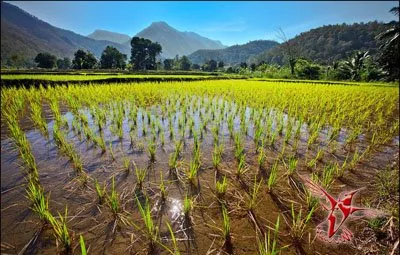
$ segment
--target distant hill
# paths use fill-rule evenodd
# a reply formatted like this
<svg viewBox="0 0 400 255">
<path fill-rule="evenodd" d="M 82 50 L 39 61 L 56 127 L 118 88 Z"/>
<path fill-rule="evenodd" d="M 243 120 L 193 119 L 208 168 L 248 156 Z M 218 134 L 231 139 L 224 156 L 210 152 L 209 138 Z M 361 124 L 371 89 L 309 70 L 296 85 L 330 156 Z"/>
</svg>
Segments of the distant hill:
<svg viewBox="0 0 400 255">
<path fill-rule="evenodd" d="M 270 50 L 280 44 L 276 42 L 268 40 L 258 40 L 252 41 L 242 45 L 236 45 L 228 47 L 224 49 L 214 50 L 199 50 L 193 53 L 188 56 L 191 62 L 197 64 L 202 64 L 209 60 L 213 59 L 217 61 L 223 61 L 225 65 L 232 65 L 237 64 L 248 61 L 248 59 L 261 53 Z"/>
<path fill-rule="evenodd" d="M 221 49 L 225 47 L 221 42 L 212 40 L 192 32 L 181 32 L 170 26 L 165 22 L 153 22 L 151 25 L 138 33 L 134 36 L 145 38 L 159 43 L 162 47 L 162 56 L 166 58 L 174 58 L 177 54 L 181 56 L 184 55 L 188 55 L 193 52 L 200 49 Z"/>
<path fill-rule="evenodd" d="M 88 37 L 92 39 L 99 40 L 104 40 L 113 42 L 121 44 L 123 44 L 131 40 L 131 37 L 128 35 L 114 32 L 103 30 L 97 29 L 99 30 L 96 30 L 92 33 L 87 36 Z"/>
<path fill-rule="evenodd" d="M 111 45 L 117 48 L 125 54 L 129 54 L 131 48 L 124 45 L 108 41 L 97 40 L 91 39 L 68 30 L 55 27 L 37 18 L 15 6 L 1 1 L 1 64 L 3 65 L 11 58 L 16 58 L 23 59 L 25 65 L 28 62 L 32 63 L 32 59 L 40 52 L 48 52 L 60 57 L 68 57 L 72 58 L 75 51 L 79 49 L 85 49 L 91 51 L 95 56 L 99 58 L 102 52 L 107 45 Z"/>
<path fill-rule="evenodd" d="M 391 25 L 388 24 L 380 23 L 376 22 L 361 23 L 357 23 L 350 25 L 346 24 L 336 25 L 329 25 L 313 29 L 302 33 L 290 40 L 289 40 L 295 47 L 300 56 L 313 61 L 323 64 L 330 64 L 335 61 L 349 57 L 355 50 L 370 50 L 370 54 L 372 55 L 376 54 L 378 46 L 374 37 L 381 32 L 385 30 Z M 279 46 L 269 51 L 266 51 L 255 57 L 251 58 L 251 62 L 257 62 L 264 61 L 268 63 L 276 63 L 280 64 L 284 63 L 284 57 L 285 53 L 281 46 Z"/>
</svg>

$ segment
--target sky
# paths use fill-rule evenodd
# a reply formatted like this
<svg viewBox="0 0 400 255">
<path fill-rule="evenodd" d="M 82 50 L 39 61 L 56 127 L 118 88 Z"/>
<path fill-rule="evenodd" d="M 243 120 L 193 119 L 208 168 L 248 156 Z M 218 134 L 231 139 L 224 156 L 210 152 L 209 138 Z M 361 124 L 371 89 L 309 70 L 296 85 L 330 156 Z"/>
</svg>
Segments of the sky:
<svg viewBox="0 0 400 255">
<path fill-rule="evenodd" d="M 281 28 L 289 39 L 301 33 L 323 25 L 375 21 L 389 22 L 398 18 L 388 11 L 399 3 L 395 1 L 344 1 L 340 2 L 328 1 L 317 2 L 313 1 L 298 1 L 294 2 L 284 1 L 279 2 L 273 1 L 260 2 L 238 1 L 207 1 L 202 2 L 190 1 L 150 1 L 146 2 L 112 1 L 58 1 L 6 1 L 57 27 L 70 30 L 83 35 L 87 35 L 98 29 L 108 30 L 133 36 L 155 21 L 163 21 L 180 31 L 191 31 L 215 40 L 219 40 L 225 45 L 243 44 L 253 40 L 280 40 L 277 36 L 277 30 Z"/>
</svg>

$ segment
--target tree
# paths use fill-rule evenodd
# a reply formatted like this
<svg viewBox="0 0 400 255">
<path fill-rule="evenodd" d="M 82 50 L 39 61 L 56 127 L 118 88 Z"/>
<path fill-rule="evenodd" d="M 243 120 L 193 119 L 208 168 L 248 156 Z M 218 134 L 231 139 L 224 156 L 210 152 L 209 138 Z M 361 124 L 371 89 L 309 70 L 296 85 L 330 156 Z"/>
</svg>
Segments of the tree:
<svg viewBox="0 0 400 255">
<path fill-rule="evenodd" d="M 279 28 L 277 37 L 282 41 L 281 46 L 282 50 L 283 49 L 289 64 L 292 76 L 294 75 L 295 67 L 297 61 L 298 55 L 298 51 L 296 46 L 293 41 L 294 40 L 288 40 L 286 36 L 286 35 L 282 29 L 280 29 Z"/>
<path fill-rule="evenodd" d="M 40 53 L 35 57 L 34 61 L 39 64 L 37 66 L 41 68 L 48 68 L 50 69 L 56 67 L 57 61 L 57 57 L 48 53 Z"/>
<path fill-rule="evenodd" d="M 187 56 L 182 56 L 182 58 L 180 60 L 180 69 L 183 70 L 187 71 L 190 70 L 191 64 L 191 63 L 188 58 Z"/>
<path fill-rule="evenodd" d="M 218 68 L 224 68 L 224 62 L 223 61 L 219 61 L 218 64 Z"/>
<path fill-rule="evenodd" d="M 392 27 L 377 35 L 376 38 L 377 39 L 384 42 L 380 45 L 381 50 L 383 48 L 387 48 L 391 46 L 397 45 L 399 44 L 400 36 L 400 27 L 399 22 L 395 22 L 397 23 Z M 389 12 L 393 13 L 394 14 L 398 17 L 399 17 L 399 7 L 393 7 Z"/>
<path fill-rule="evenodd" d="M 202 66 L 202 70 L 206 71 L 213 72 L 217 69 L 217 62 L 214 60 L 212 59 L 208 61 Z"/>
<path fill-rule="evenodd" d="M 85 51 L 81 49 L 76 52 L 75 52 L 73 61 L 72 62 L 73 68 L 76 69 L 92 69 L 96 66 L 97 62 L 97 60 L 92 53 L 88 52 L 90 51 L 85 52 Z"/>
<path fill-rule="evenodd" d="M 247 67 L 247 63 L 245 62 L 241 62 L 240 64 L 240 68 L 246 69 Z"/>
<path fill-rule="evenodd" d="M 101 56 L 100 63 L 101 68 L 106 69 L 124 69 L 126 65 L 126 62 L 125 62 L 127 58 L 126 54 L 123 54 L 116 49 L 115 47 L 111 46 L 107 46 L 104 50 Z"/>
<path fill-rule="evenodd" d="M 392 81 L 399 78 L 400 72 L 400 60 L 399 47 L 400 27 L 399 22 L 395 22 L 394 26 L 379 34 L 376 38 L 380 43 L 381 54 L 378 59 L 378 63 L 382 66 L 383 70 L 387 73 L 387 80 Z M 389 10 L 397 16 L 399 16 L 399 7 L 395 7 Z"/>
<path fill-rule="evenodd" d="M 200 65 L 196 64 L 192 64 L 191 69 L 194 70 L 200 70 Z"/>
<path fill-rule="evenodd" d="M 162 48 L 160 44 L 156 42 L 154 44 L 151 40 L 137 37 L 133 37 L 131 41 L 131 58 L 130 62 L 132 65 L 134 70 L 148 70 L 148 69 L 152 70 L 156 69 L 156 56 L 162 52 Z"/>
<path fill-rule="evenodd" d="M 164 65 L 164 70 L 172 70 L 172 68 L 174 64 L 174 59 L 165 59 L 163 63 Z"/>
<path fill-rule="evenodd" d="M 255 72 L 254 71 L 256 70 L 256 64 L 254 63 L 253 62 L 250 66 L 251 71 Z"/>
<path fill-rule="evenodd" d="M 306 60 L 302 59 L 298 59 L 296 65 L 295 70 L 299 78 L 308 79 L 312 80 L 319 79 L 321 67 L 319 65 L 311 63 Z"/>
<path fill-rule="evenodd" d="M 350 58 L 350 60 L 344 61 L 344 68 L 347 68 L 349 72 L 350 70 L 351 79 L 354 80 L 359 81 L 361 77 L 361 71 L 364 66 L 364 63 L 366 59 L 370 57 L 368 51 L 364 52 L 358 51 L 354 53 L 353 57 Z"/>
<path fill-rule="evenodd" d="M 58 59 L 57 62 L 57 68 L 60 69 L 69 69 L 71 66 L 71 62 L 69 58 L 66 57 L 62 59 Z"/>
</svg>

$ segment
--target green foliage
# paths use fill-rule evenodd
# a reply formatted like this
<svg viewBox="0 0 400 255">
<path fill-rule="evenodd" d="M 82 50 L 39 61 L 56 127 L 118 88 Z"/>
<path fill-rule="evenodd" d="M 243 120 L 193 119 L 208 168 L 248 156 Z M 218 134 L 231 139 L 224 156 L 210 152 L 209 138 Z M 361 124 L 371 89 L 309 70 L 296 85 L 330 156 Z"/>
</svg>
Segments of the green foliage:
<svg viewBox="0 0 400 255">
<path fill-rule="evenodd" d="M 130 62 L 134 70 L 152 70 L 156 69 L 156 56 L 161 53 L 162 49 L 161 45 L 156 42 L 152 42 L 151 40 L 137 37 L 133 37 L 131 41 L 131 57 Z"/>
<path fill-rule="evenodd" d="M 304 59 L 300 59 L 296 61 L 295 71 L 296 73 L 299 78 L 311 80 L 319 79 L 321 67 L 318 65 L 310 62 Z"/>
<path fill-rule="evenodd" d="M 62 58 L 64 59 L 58 59 L 57 62 L 57 68 L 63 70 L 68 69 L 70 68 L 72 64 L 70 59 L 67 57 Z"/>
<path fill-rule="evenodd" d="M 79 50 L 75 52 L 73 62 L 72 60 L 72 65 L 74 69 L 92 69 L 96 66 L 97 62 L 96 58 L 94 56 L 91 52 L 82 50 L 83 49 L 79 49 Z"/>
<path fill-rule="evenodd" d="M 104 50 L 101 56 L 100 63 L 100 67 L 104 69 L 124 69 L 126 65 L 125 60 L 126 62 L 127 56 L 126 54 L 122 54 L 117 48 L 111 46 L 107 46 Z"/>
<path fill-rule="evenodd" d="M 57 61 L 57 57 L 48 53 L 40 53 L 35 57 L 34 61 L 39 64 L 38 65 L 39 68 L 46 68 L 51 69 L 56 67 Z"/>
</svg>

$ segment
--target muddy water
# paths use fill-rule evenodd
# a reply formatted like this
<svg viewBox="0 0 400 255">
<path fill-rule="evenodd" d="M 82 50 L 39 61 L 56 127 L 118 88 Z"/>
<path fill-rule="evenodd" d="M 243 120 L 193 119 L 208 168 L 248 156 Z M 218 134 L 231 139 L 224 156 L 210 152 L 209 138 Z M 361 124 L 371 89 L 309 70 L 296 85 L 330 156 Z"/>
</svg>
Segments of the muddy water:
<svg viewBox="0 0 400 255">
<path fill-rule="evenodd" d="M 254 133 L 251 124 L 244 144 L 248 171 L 240 178 L 236 177 L 237 162 L 234 158 L 234 142 L 230 138 L 226 121 L 220 128 L 224 143 L 224 151 L 220 168 L 216 173 L 212 165 L 213 138 L 210 123 L 201 143 L 201 165 L 196 186 L 191 186 L 182 178 L 192 158 L 193 140 L 187 129 L 177 176 L 170 173 L 168 162 L 170 154 L 174 152 L 174 141 L 169 139 L 168 120 L 162 121 L 165 137 L 165 146 L 161 146 L 158 138 L 156 162 L 151 163 L 146 152 L 146 139 L 141 132 L 143 123 L 140 109 L 137 120 L 137 135 L 134 148 L 130 147 L 129 130 L 130 126 L 128 118 L 123 121 L 124 136 L 122 141 L 110 131 L 110 120 L 104 132 L 107 145 L 112 144 L 116 160 L 112 160 L 109 151 L 104 154 L 71 130 L 73 114 L 64 110 L 64 114 L 70 125 L 66 130 L 69 141 L 82 158 L 85 172 L 101 183 L 106 183 L 108 193 L 111 188 L 111 178 L 115 177 L 115 185 L 120 198 L 122 213 L 133 224 L 128 226 L 114 216 L 107 204 L 99 205 L 92 180 L 85 184 L 75 173 L 71 162 L 56 148 L 51 133 L 47 141 L 36 129 L 32 129 L 29 120 L 21 120 L 38 165 L 42 185 L 50 197 L 49 205 L 53 214 L 62 213 L 68 205 L 68 226 L 72 231 L 75 254 L 80 254 L 78 245 L 79 235 L 83 235 L 90 254 L 147 254 L 149 250 L 149 240 L 144 232 L 144 224 L 137 207 L 136 196 L 142 202 L 148 197 L 152 210 L 153 219 L 158 229 L 162 243 L 172 248 L 171 238 L 165 222 L 169 222 L 178 241 L 178 247 L 182 254 L 223 254 L 227 252 L 222 235 L 222 220 L 221 205 L 215 195 L 215 176 L 227 175 L 229 186 L 225 198 L 230 216 L 233 254 L 257 254 L 257 227 L 264 233 L 273 226 L 280 215 L 279 242 L 280 247 L 288 245 L 283 254 L 355 254 L 359 253 L 354 245 L 350 244 L 332 246 L 315 239 L 315 228 L 327 215 L 319 208 L 301 241 L 296 245 L 290 235 L 290 208 L 292 201 L 298 206 L 304 204 L 299 195 L 289 184 L 283 165 L 279 164 L 278 183 L 272 192 L 268 194 L 265 182 L 261 187 L 256 206 L 251 215 L 246 208 L 254 179 L 261 177 L 257 164 L 257 155 L 252 137 Z M 1 233 L 2 253 L 16 254 L 25 249 L 27 254 L 55 254 L 57 250 L 55 240 L 48 226 L 44 226 L 29 208 L 30 204 L 25 195 L 25 176 L 17 153 L 11 140 L 3 137 L 3 126 L 2 122 L 1 159 Z M 397 151 L 396 143 L 382 148 L 358 166 L 355 171 L 349 172 L 340 180 L 336 180 L 331 191 L 335 196 L 344 190 L 367 186 L 378 171 L 391 162 L 393 154 Z M 301 137 L 297 153 L 299 160 L 297 169 L 299 174 L 310 175 L 311 171 L 306 166 L 307 162 L 315 157 L 317 146 L 307 149 L 307 127 L 305 123 L 301 130 Z M 339 146 L 334 154 L 328 153 L 327 147 L 323 160 L 317 163 L 318 170 L 331 161 L 342 163 L 348 152 L 342 146 L 346 133 L 342 131 L 337 141 Z M 142 190 L 138 190 L 137 179 L 132 166 L 129 173 L 123 168 L 123 161 L 126 156 L 139 167 L 147 169 L 146 179 Z M 279 136 L 274 147 L 268 149 L 265 168 L 269 169 L 278 157 L 283 143 L 283 137 Z M 195 203 L 189 217 L 185 217 L 183 211 L 183 198 L 190 196 Z M 160 172 L 162 171 L 168 194 L 165 202 L 160 199 Z M 181 113 L 177 111 L 174 120 L 175 134 L 178 134 L 178 120 Z M 321 131 L 319 146 L 323 147 L 327 131 Z M 46 113 L 50 132 L 54 124 L 51 120 L 51 113 Z M 95 130 L 89 111 L 85 110 L 90 126 Z M 293 152 L 293 143 L 286 146 L 286 154 Z M 198 127 L 199 113 L 195 112 L 195 127 Z M 155 253 L 167 254 L 159 245 Z M 239 121 L 235 118 L 235 130 L 240 130 Z M 160 114 L 160 109 L 153 108 L 153 114 Z M 249 118 L 251 109 L 247 109 L 245 117 Z M 366 144 L 358 143 L 358 148 L 365 148 Z M 140 149 L 139 143 L 144 143 L 144 150 Z M 274 121 L 273 129 L 277 128 Z"/>
</svg>

